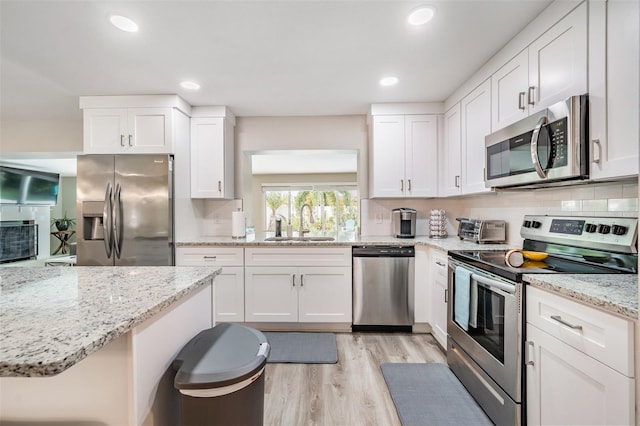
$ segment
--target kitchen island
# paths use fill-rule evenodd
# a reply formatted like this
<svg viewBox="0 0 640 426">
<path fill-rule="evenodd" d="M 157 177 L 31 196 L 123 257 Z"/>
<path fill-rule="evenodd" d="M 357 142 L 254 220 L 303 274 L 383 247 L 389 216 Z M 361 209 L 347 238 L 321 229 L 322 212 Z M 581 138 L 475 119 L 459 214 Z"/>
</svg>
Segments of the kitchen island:
<svg viewBox="0 0 640 426">
<path fill-rule="evenodd" d="M 72 268 L 18 267 L 0 269 L 0 421 L 38 421 L 83 422 L 98 424 L 138 424 L 176 421 L 178 400 L 172 387 L 170 366 L 174 356 L 191 337 L 201 330 L 212 326 L 212 281 L 220 271 L 218 267 L 80 267 Z"/>
</svg>

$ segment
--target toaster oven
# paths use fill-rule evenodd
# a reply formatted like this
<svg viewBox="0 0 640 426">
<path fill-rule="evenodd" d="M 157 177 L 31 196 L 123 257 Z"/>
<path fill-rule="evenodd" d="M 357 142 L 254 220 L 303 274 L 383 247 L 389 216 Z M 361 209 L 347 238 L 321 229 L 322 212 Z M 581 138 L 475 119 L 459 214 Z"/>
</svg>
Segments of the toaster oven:
<svg viewBox="0 0 640 426">
<path fill-rule="evenodd" d="M 459 221 L 458 233 L 458 237 L 462 240 L 472 241 L 478 243 L 504 243 L 506 240 L 506 222 L 503 220 L 488 220 L 478 219 L 458 218 L 455 220 Z"/>
</svg>

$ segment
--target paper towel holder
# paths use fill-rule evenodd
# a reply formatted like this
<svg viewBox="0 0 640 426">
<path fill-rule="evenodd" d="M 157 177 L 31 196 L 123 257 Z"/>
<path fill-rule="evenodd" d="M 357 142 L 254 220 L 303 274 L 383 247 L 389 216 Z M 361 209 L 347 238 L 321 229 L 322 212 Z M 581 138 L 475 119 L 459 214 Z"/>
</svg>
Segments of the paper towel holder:
<svg viewBox="0 0 640 426">
<path fill-rule="evenodd" d="M 246 220 L 244 212 L 238 207 L 237 211 L 232 212 L 232 238 L 244 238 L 246 235 Z"/>
</svg>

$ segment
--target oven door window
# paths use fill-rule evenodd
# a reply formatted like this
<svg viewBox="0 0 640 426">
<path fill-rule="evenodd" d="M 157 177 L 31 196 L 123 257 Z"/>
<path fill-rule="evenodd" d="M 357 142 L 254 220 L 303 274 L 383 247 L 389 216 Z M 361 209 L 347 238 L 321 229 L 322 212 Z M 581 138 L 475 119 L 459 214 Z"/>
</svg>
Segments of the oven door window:
<svg viewBox="0 0 640 426">
<path fill-rule="evenodd" d="M 504 321 L 505 313 L 505 296 L 499 293 L 494 292 L 484 285 L 473 280 L 471 285 L 477 287 L 477 297 L 471 296 L 471 302 L 475 301 L 474 305 L 476 309 L 470 309 L 470 315 L 468 329 L 466 333 L 495 358 L 504 365 L 505 327 Z M 453 317 L 455 319 L 455 311 Z"/>
</svg>

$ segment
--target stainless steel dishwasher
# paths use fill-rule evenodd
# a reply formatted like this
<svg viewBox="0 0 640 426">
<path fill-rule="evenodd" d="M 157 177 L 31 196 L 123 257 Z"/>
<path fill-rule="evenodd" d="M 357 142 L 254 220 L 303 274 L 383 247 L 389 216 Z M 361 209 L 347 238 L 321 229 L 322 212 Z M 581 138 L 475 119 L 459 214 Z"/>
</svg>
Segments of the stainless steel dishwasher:
<svg viewBox="0 0 640 426">
<path fill-rule="evenodd" d="M 414 320 L 414 276 L 415 254 L 414 247 L 372 246 L 354 246 L 352 251 L 353 261 L 353 321 L 352 330 L 357 331 L 412 331 Z"/>
</svg>

